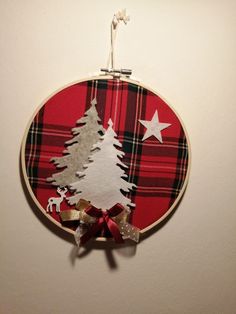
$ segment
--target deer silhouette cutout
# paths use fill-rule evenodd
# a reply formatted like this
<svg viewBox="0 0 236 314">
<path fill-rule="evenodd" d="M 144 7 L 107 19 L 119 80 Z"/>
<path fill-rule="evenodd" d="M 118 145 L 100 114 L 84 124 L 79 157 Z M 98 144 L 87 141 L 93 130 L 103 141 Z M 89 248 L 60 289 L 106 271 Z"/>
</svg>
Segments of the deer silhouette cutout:
<svg viewBox="0 0 236 314">
<path fill-rule="evenodd" d="M 60 205 L 62 202 L 65 197 L 66 199 L 66 194 L 68 190 L 67 188 L 61 189 L 58 187 L 57 189 L 57 193 L 61 196 L 59 197 L 52 197 L 48 199 L 48 204 L 46 210 L 48 212 L 53 212 L 53 206 L 54 204 L 56 208 L 56 212 L 60 212 Z"/>
</svg>

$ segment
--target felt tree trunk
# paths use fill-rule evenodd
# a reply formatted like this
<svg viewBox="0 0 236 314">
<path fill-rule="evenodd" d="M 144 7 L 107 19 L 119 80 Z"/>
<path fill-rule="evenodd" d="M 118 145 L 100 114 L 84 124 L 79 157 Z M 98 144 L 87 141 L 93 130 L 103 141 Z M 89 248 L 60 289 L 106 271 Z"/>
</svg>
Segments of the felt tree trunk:
<svg viewBox="0 0 236 314">
<path fill-rule="evenodd" d="M 62 152 L 67 155 L 60 157 L 55 157 L 50 160 L 53 161 L 57 168 L 64 168 L 63 171 L 53 174 L 50 178 L 46 178 L 48 182 L 52 182 L 53 185 L 62 187 L 67 186 L 73 182 L 77 181 L 78 177 L 76 174 L 77 171 L 83 171 L 83 165 L 88 162 L 88 157 L 91 153 L 91 149 L 94 144 L 98 142 L 102 134 L 104 134 L 104 130 L 101 124 L 99 123 L 100 121 L 96 108 L 96 99 L 93 99 L 91 103 L 91 107 L 86 111 L 85 115 L 75 123 L 84 125 L 72 128 L 73 138 L 65 143 L 67 145 L 67 149 Z"/>
<path fill-rule="evenodd" d="M 98 143 L 93 146 L 93 154 L 89 157 L 90 162 L 85 166 L 85 170 L 82 172 L 78 171 L 79 180 L 71 184 L 70 188 L 75 191 L 75 195 L 68 198 L 69 204 L 76 204 L 80 198 L 90 201 L 93 206 L 103 209 L 108 209 L 118 203 L 124 206 L 136 206 L 123 193 L 131 191 L 136 185 L 123 180 L 127 177 L 124 170 L 128 168 L 121 160 L 125 153 L 118 149 L 122 147 L 121 143 L 115 138 L 117 136 L 112 127 L 113 124 L 110 118 L 108 124 L 108 128 Z"/>
</svg>

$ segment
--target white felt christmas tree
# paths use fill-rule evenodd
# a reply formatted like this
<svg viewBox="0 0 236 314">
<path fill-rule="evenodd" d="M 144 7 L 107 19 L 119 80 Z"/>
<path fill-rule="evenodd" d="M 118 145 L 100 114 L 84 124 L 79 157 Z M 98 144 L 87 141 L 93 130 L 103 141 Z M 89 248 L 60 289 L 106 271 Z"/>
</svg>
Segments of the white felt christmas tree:
<svg viewBox="0 0 236 314">
<path fill-rule="evenodd" d="M 90 162 L 85 166 L 85 170 L 77 173 L 79 178 L 80 179 L 70 185 L 70 188 L 75 191 L 75 195 L 68 198 L 69 204 L 76 204 L 80 199 L 84 199 L 90 202 L 93 206 L 106 210 L 119 203 L 124 206 L 136 206 L 123 193 L 131 191 L 136 185 L 123 180 L 127 177 L 124 170 L 128 168 L 121 160 L 125 154 L 116 147 L 122 147 L 121 143 L 115 138 L 117 136 L 112 127 L 113 124 L 110 118 L 108 124 L 108 128 L 98 143 L 93 146 L 94 153 L 89 158 Z"/>
<path fill-rule="evenodd" d="M 84 125 L 72 128 L 73 138 L 65 143 L 67 145 L 67 149 L 62 153 L 67 154 L 61 157 L 55 157 L 51 159 L 55 164 L 59 168 L 67 167 L 62 171 L 54 174 L 46 180 L 54 185 L 62 187 L 67 186 L 72 182 L 78 180 L 78 176 L 76 174 L 77 171 L 83 171 L 83 165 L 88 162 L 88 158 L 91 153 L 91 149 L 94 144 L 97 143 L 102 134 L 104 134 L 104 130 L 100 122 L 96 108 L 96 99 L 93 99 L 91 103 L 91 107 L 86 111 L 85 115 L 75 123 Z"/>
</svg>

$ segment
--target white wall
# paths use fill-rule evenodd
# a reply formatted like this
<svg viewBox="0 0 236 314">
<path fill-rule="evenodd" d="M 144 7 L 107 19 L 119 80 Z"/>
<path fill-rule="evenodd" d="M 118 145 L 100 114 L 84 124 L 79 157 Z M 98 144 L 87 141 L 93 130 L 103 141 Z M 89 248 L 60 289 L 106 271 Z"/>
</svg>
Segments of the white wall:
<svg viewBox="0 0 236 314">
<path fill-rule="evenodd" d="M 0 313 L 7 314 L 69 313 L 90 314 L 123 313 L 150 314 L 155 313 L 228 314 L 235 313 L 236 266 L 236 212 L 235 179 L 236 143 L 235 139 L 236 109 L 235 92 L 236 74 L 236 1 L 224 1 L 162 0 L 130 1 L 32 0 L 1 0 L 0 5 L 0 24 L 1 45 L 0 49 L 1 153 L 1 163 L 0 270 Z M 98 245 L 82 257 L 74 259 L 73 239 L 46 222 L 36 210 L 32 211 L 21 186 L 18 160 L 21 141 L 27 122 L 37 106 L 51 93 L 65 84 L 84 77 L 105 65 L 109 46 L 109 24 L 114 12 L 124 7 L 128 10 L 132 20 L 126 27 L 121 26 L 118 34 L 117 51 L 117 66 L 132 67 L 135 76 L 164 96 L 174 107 L 184 120 L 191 140 L 193 157 L 189 186 L 178 209 L 165 226 L 140 243 L 136 249 L 106 249 Z"/>
</svg>

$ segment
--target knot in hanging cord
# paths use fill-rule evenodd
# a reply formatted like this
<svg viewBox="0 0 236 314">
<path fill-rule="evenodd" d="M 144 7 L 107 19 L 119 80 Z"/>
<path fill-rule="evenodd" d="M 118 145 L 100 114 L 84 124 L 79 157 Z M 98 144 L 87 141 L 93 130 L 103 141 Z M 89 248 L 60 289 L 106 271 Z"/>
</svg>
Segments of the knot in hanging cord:
<svg viewBox="0 0 236 314">
<path fill-rule="evenodd" d="M 123 21 L 126 25 L 127 23 L 130 19 L 130 17 L 126 15 L 126 9 L 121 10 L 123 11 L 119 11 L 115 14 L 114 14 L 113 18 L 112 23 L 114 29 L 116 28 L 120 21 Z"/>
</svg>

